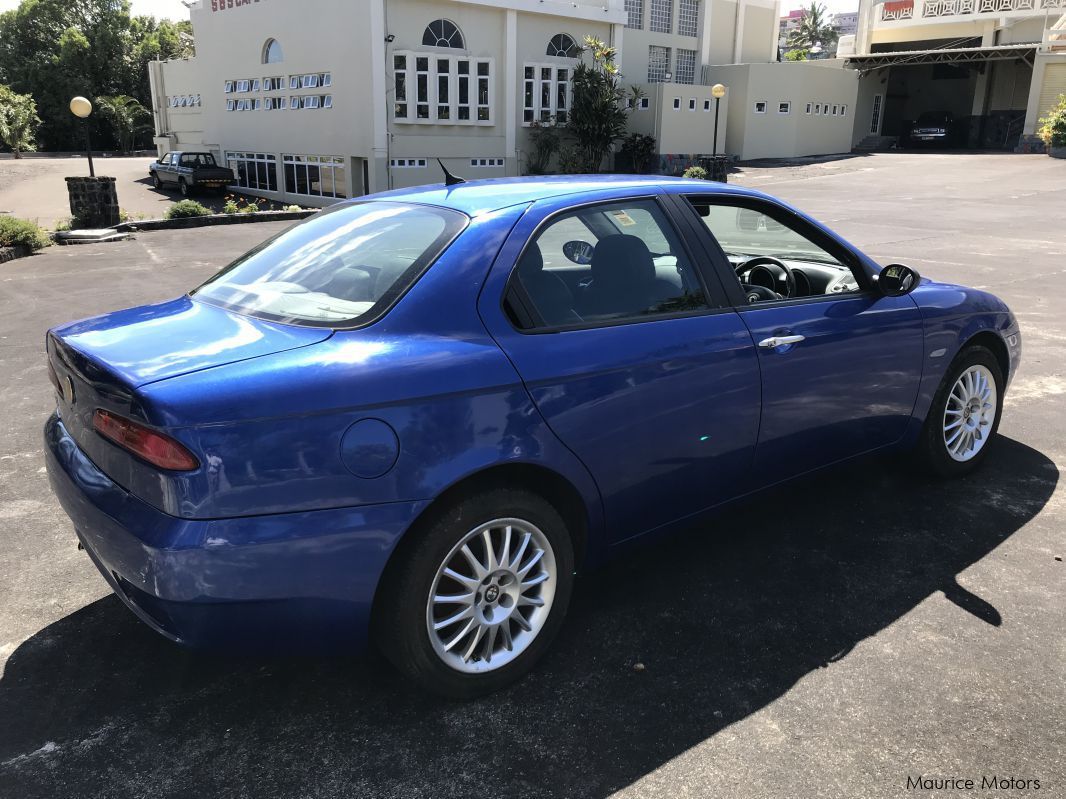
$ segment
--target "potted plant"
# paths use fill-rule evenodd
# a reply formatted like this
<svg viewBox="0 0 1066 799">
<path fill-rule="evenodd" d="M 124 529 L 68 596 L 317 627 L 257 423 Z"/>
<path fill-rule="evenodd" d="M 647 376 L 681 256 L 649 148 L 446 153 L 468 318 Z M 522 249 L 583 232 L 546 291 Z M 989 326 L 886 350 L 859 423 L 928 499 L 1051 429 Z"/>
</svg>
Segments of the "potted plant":
<svg viewBox="0 0 1066 799">
<path fill-rule="evenodd" d="M 1066 94 L 1059 96 L 1057 105 L 1044 117 L 1040 119 L 1037 134 L 1044 142 L 1048 153 L 1051 157 L 1066 158 Z"/>
</svg>

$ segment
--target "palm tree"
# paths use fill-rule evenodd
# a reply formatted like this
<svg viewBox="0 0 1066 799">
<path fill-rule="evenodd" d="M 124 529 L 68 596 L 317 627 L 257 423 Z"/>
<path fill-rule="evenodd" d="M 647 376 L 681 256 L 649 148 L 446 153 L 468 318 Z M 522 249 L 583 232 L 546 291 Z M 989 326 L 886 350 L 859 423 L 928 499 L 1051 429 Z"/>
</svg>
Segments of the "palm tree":
<svg viewBox="0 0 1066 799">
<path fill-rule="evenodd" d="M 809 8 L 805 9 L 803 17 L 798 28 L 790 33 L 786 45 L 789 50 L 804 50 L 809 51 L 817 46 L 827 52 L 837 41 L 840 33 L 828 22 L 825 6 L 813 1 Z"/>
<path fill-rule="evenodd" d="M 148 122 L 150 114 L 136 98 L 126 95 L 96 97 L 96 102 L 102 114 L 110 121 L 123 152 L 128 152 L 132 151 L 135 141 L 140 134 L 152 129 Z"/>
</svg>

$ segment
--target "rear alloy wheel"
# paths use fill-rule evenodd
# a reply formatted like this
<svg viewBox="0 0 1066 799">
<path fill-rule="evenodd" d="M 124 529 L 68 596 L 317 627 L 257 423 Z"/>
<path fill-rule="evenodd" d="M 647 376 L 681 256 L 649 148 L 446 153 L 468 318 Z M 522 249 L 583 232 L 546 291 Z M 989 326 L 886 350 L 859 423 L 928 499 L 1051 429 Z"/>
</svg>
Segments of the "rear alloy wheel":
<svg viewBox="0 0 1066 799">
<path fill-rule="evenodd" d="M 971 346 L 961 352 L 949 368 L 933 400 L 924 426 L 918 453 L 929 470 L 942 477 L 954 477 L 966 474 L 977 468 L 987 454 L 988 441 L 997 433 L 1002 407 L 1004 378 L 998 361 L 991 351 L 982 346 Z"/>
<path fill-rule="evenodd" d="M 499 488 L 474 495 L 440 510 L 397 554 L 397 566 L 387 574 L 375 612 L 374 633 L 380 648 L 395 666 L 428 691 L 449 697 L 468 698 L 495 691 L 527 673 L 544 653 L 561 626 L 572 590 L 574 559 L 570 536 L 561 515 L 543 498 L 525 491 Z"/>
</svg>

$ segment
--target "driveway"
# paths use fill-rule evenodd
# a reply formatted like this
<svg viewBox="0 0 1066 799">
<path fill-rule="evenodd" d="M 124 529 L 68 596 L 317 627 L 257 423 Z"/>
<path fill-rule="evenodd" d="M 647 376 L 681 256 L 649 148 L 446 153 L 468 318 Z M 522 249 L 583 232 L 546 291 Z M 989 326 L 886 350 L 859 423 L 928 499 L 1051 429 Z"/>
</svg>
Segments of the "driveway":
<svg viewBox="0 0 1066 799">
<path fill-rule="evenodd" d="M 88 168 L 85 156 L 55 158 L 0 159 L 0 212 L 36 221 L 43 227 L 53 230 L 56 222 L 69 220 L 71 216 L 65 180 L 66 176 L 88 176 Z M 148 158 L 94 157 L 96 175 L 115 177 L 120 208 L 129 214 L 132 219 L 162 218 L 167 208 L 181 198 L 176 190 L 166 191 L 154 189 L 148 175 L 148 166 L 154 159 Z M 215 193 L 199 193 L 192 198 L 216 210 L 221 209 L 222 197 Z"/>
<path fill-rule="evenodd" d="M 500 694 L 470 703 L 441 702 L 412 693 L 373 655 L 355 659 L 232 659 L 181 651 L 137 622 L 105 588 L 47 489 L 39 431 L 53 404 L 41 353 L 44 331 L 54 323 L 177 294 L 282 226 L 274 223 L 143 234 L 128 243 L 57 248 L 0 267 L 0 558 L 0 795 L 15 797 L 530 797 L 739 797 L 1061 796 L 1066 790 L 1066 568 L 1066 493 L 1058 477 L 1066 458 L 1065 259 L 1066 162 L 1035 156 L 984 156 L 889 153 L 817 164 L 744 170 L 737 179 L 792 200 L 885 263 L 901 259 L 928 276 L 985 287 L 1009 301 L 1022 322 L 1025 361 L 1008 394 L 1001 432 L 981 473 L 954 483 L 927 482 L 894 460 L 865 461 L 777 490 L 579 580 L 570 617 L 552 652 L 530 677 Z M 1040 790 L 926 791 L 906 788 L 917 776 L 1040 780 Z"/>
</svg>

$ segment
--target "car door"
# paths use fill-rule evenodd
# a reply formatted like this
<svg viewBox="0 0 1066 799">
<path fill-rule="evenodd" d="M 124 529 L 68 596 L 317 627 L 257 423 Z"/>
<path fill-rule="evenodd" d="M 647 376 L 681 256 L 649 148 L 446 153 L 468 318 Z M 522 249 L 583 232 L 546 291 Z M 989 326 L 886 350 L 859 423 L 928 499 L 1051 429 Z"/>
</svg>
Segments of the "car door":
<svg viewBox="0 0 1066 799">
<path fill-rule="evenodd" d="M 896 442 L 905 434 L 918 392 L 923 354 L 922 316 L 910 296 L 885 297 L 874 288 L 860 256 L 823 229 L 777 203 L 754 198 L 691 195 L 689 221 L 706 237 L 710 254 L 733 303 L 756 344 L 762 379 L 762 414 L 755 461 L 756 481 L 765 485 Z M 787 271 L 769 262 L 746 271 L 744 264 L 762 256 L 776 258 L 788 267 Z"/>
<path fill-rule="evenodd" d="M 164 183 L 176 183 L 176 165 L 180 156 L 180 152 L 172 152 L 167 157 L 162 165 L 160 172 L 161 178 Z"/>
<path fill-rule="evenodd" d="M 565 200 L 537 202 L 516 226 L 497 259 L 480 300 L 481 317 L 519 372 L 538 410 L 552 430 L 586 465 L 600 489 L 611 542 L 619 542 L 697 512 L 748 490 L 759 414 L 759 381 L 757 361 L 751 337 L 738 315 L 725 304 L 720 284 L 705 280 L 671 218 L 672 206 L 655 197 L 638 196 L 573 207 Z"/>
</svg>

